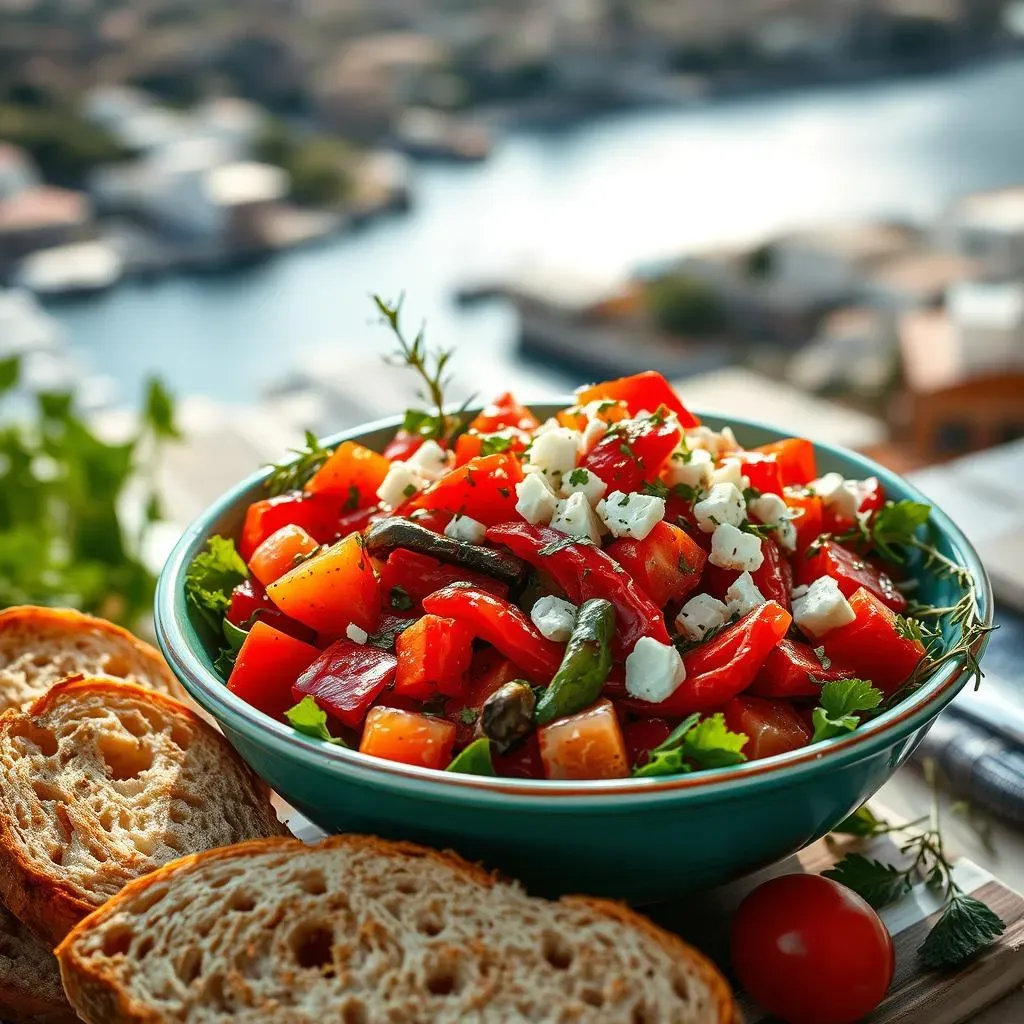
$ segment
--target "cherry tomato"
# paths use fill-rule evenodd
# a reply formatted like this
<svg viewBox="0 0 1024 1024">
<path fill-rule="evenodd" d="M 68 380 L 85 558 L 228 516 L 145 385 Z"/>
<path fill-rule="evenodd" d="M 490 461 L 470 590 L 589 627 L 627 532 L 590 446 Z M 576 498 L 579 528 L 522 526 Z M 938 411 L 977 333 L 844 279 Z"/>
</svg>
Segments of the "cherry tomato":
<svg viewBox="0 0 1024 1024">
<path fill-rule="evenodd" d="M 852 1024 L 871 1012 L 885 996 L 893 977 L 895 962 L 893 942 L 878 915 L 860 896 L 838 883 L 818 875 L 789 874 L 768 880 L 745 898 L 734 918 L 731 947 L 732 965 L 740 981 L 764 1010 L 790 1024 Z"/>
</svg>

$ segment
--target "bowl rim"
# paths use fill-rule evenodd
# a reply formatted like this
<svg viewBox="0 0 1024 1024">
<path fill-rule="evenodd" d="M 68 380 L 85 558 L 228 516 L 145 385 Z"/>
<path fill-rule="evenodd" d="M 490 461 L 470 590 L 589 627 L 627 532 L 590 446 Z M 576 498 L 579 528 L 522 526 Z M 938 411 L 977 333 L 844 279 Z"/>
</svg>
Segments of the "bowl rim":
<svg viewBox="0 0 1024 1024">
<path fill-rule="evenodd" d="M 296 758 L 319 770 L 329 767 L 342 776 L 439 799 L 449 794 L 469 803 L 523 805 L 536 812 L 561 811 L 573 804 L 589 805 L 610 799 L 619 804 L 628 793 L 630 806 L 685 795 L 693 803 L 750 793 L 750 786 L 785 786 L 812 772 L 823 759 L 836 769 L 891 747 L 929 722 L 953 699 L 966 682 L 967 656 L 948 661 L 903 701 L 851 733 L 793 751 L 729 767 L 676 776 L 603 780 L 531 780 L 452 773 L 389 761 L 307 737 L 268 716 L 228 690 L 224 682 L 208 670 L 187 642 L 183 623 L 189 621 L 183 585 L 185 571 L 216 523 L 261 486 L 272 469 L 265 467 L 244 478 L 215 501 L 186 528 L 169 555 L 157 581 L 154 615 L 158 643 L 172 669 L 198 705 L 230 729 L 247 736 L 254 730 L 262 744 L 287 759 Z M 904 478 L 860 453 L 835 445 L 813 441 L 816 452 L 838 456 L 903 493 L 932 507 L 932 522 L 953 546 L 959 561 L 976 579 L 982 621 L 991 626 L 994 604 L 989 578 L 973 545 L 942 509 Z M 403 417 L 397 414 L 333 434 L 322 442 L 327 448 L 401 425 Z M 695 409 L 702 422 L 765 431 L 780 437 L 794 436 L 758 420 Z M 573 402 L 550 398 L 530 404 L 533 409 L 560 409 Z M 973 652 L 980 659 L 989 638 L 984 633 Z"/>
</svg>

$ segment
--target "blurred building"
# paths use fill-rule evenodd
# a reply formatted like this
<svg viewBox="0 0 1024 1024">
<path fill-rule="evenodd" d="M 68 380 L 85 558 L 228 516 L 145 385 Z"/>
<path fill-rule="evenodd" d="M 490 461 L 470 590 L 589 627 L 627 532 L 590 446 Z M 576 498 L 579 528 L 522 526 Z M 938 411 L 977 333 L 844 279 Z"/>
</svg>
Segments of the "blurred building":
<svg viewBox="0 0 1024 1024">
<path fill-rule="evenodd" d="M 37 250 L 61 245 L 82 239 L 92 225 L 91 206 L 87 196 L 81 192 L 47 186 L 35 186 L 23 190 L 0 201 L 0 269 Z"/>
<path fill-rule="evenodd" d="M 19 147 L 8 143 L 0 142 L 0 200 L 6 199 L 40 184 L 38 172 L 29 154 Z"/>
<path fill-rule="evenodd" d="M 980 261 L 991 271 L 998 274 L 1024 276 L 1024 185 L 1008 188 L 971 194 L 961 198 L 948 210 L 939 231 L 941 241 L 953 250 Z"/>
</svg>

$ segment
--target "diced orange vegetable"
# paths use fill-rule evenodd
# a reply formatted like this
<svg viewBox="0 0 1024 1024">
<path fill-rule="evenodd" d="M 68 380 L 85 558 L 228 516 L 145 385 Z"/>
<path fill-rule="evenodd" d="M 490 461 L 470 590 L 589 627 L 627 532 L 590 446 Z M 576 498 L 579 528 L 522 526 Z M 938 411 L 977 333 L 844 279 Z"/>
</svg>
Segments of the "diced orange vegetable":
<svg viewBox="0 0 1024 1024">
<path fill-rule="evenodd" d="M 538 737 L 545 776 L 549 779 L 608 779 L 628 777 L 630 773 L 627 753 L 623 737 L 615 711 L 610 701 L 603 699 L 581 712 L 555 721 L 538 729 Z"/>
<path fill-rule="evenodd" d="M 783 485 L 804 485 L 817 477 L 815 452 L 812 442 L 803 438 L 789 438 L 758 447 L 752 450 L 767 455 L 777 455 Z"/>
<path fill-rule="evenodd" d="M 507 427 L 513 427 L 531 432 L 539 426 L 539 422 L 532 412 L 518 402 L 510 392 L 506 392 L 481 411 L 469 425 L 469 429 L 481 434 L 492 433 Z"/>
<path fill-rule="evenodd" d="M 606 423 L 611 424 L 629 417 L 629 410 L 624 402 L 607 398 L 596 412 L 596 418 Z M 588 418 L 583 412 L 581 406 L 577 405 L 563 410 L 556 414 L 556 418 L 562 426 L 581 431 L 586 429 Z"/>
<path fill-rule="evenodd" d="M 824 530 L 824 506 L 820 496 L 795 493 L 787 491 L 783 496 L 786 503 L 790 508 L 801 513 L 792 521 L 797 533 L 796 552 L 801 555 Z"/>
<path fill-rule="evenodd" d="M 268 715 L 280 719 L 295 702 L 292 695 L 292 684 L 321 654 L 316 647 L 298 640 L 258 620 L 252 626 L 240 649 L 227 684 L 229 690 Z"/>
<path fill-rule="evenodd" d="M 470 665 L 473 653 L 473 634 L 465 624 L 453 619 L 428 614 L 423 616 L 399 634 L 396 641 L 398 665 L 394 691 L 405 696 L 427 699 L 438 693 L 448 696 L 461 696 L 466 688 L 465 674 Z"/>
<path fill-rule="evenodd" d="M 352 509 L 369 506 L 376 501 L 376 493 L 388 471 L 391 462 L 384 456 L 352 441 L 346 441 L 340 445 L 305 486 L 306 492 L 343 495 L 348 499 L 347 506 Z"/>
<path fill-rule="evenodd" d="M 254 576 L 266 587 L 296 566 L 301 558 L 309 554 L 319 546 L 316 540 L 300 526 L 292 524 L 281 528 L 261 543 L 252 556 L 249 562 L 249 567 Z"/>
<path fill-rule="evenodd" d="M 442 718 L 377 705 L 367 715 L 359 748 L 361 752 L 392 761 L 429 768 L 444 769 L 450 763 L 456 732 L 455 724 Z"/>
<path fill-rule="evenodd" d="M 343 635 L 350 622 L 371 633 L 377 627 L 381 609 L 380 585 L 363 547 L 361 534 L 353 534 L 293 569 L 267 587 L 267 592 L 274 604 L 292 618 L 314 629 L 324 638 L 335 638 Z"/>
<path fill-rule="evenodd" d="M 470 431 L 459 436 L 456 441 L 454 466 L 458 467 L 464 465 L 472 459 L 481 456 L 486 442 L 490 442 L 492 453 L 498 450 L 518 453 L 525 451 L 531 439 L 531 435 L 513 428 L 505 428 L 494 434 L 486 434 Z"/>
<path fill-rule="evenodd" d="M 593 385 L 577 392 L 577 403 L 583 406 L 594 400 L 613 399 L 625 402 L 633 416 L 644 409 L 653 414 L 662 404 L 677 415 L 683 428 L 699 425 L 699 420 L 687 410 L 672 387 L 662 374 L 655 371 L 645 371 L 640 373 Z"/>
<path fill-rule="evenodd" d="M 515 506 L 517 501 L 515 486 L 523 477 L 522 467 L 516 455 L 511 451 L 472 459 L 464 465 L 451 471 L 412 500 L 411 508 L 441 509 L 468 516 L 487 525 L 508 521 L 516 518 Z"/>
</svg>

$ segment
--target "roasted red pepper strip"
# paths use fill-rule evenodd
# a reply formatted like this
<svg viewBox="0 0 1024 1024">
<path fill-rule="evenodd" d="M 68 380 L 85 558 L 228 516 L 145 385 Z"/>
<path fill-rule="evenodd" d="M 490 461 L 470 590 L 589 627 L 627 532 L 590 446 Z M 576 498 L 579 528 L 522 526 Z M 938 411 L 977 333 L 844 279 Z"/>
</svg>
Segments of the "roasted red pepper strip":
<svg viewBox="0 0 1024 1024">
<path fill-rule="evenodd" d="M 565 545 L 565 535 L 549 528 L 520 522 L 498 525 L 488 529 L 487 536 L 492 543 L 504 545 L 515 554 L 552 577 L 575 604 L 580 604 L 589 598 L 604 598 L 612 602 L 616 612 L 617 634 L 617 649 L 628 654 L 642 636 L 649 636 L 667 645 L 669 637 L 661 610 L 636 585 L 628 574 L 606 553 L 596 546 L 579 544 L 558 547 L 547 554 L 541 554 L 542 549 L 555 545 Z"/>
<path fill-rule="evenodd" d="M 325 650 L 297 679 L 292 688 L 295 703 L 307 695 L 313 696 L 319 707 L 350 728 L 358 728 L 362 723 L 370 707 L 385 688 L 394 681 L 397 665 L 396 655 L 367 644 L 359 644 L 347 639 L 340 639 Z"/>
<path fill-rule="evenodd" d="M 564 647 L 546 639 L 539 633 L 521 610 L 509 602 L 477 588 L 457 585 L 443 588 L 422 601 L 424 612 L 457 620 L 468 626 L 475 636 L 488 642 L 529 675 L 550 679 L 558 671 L 564 652 Z"/>
</svg>

